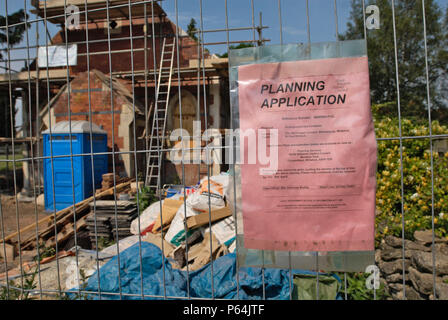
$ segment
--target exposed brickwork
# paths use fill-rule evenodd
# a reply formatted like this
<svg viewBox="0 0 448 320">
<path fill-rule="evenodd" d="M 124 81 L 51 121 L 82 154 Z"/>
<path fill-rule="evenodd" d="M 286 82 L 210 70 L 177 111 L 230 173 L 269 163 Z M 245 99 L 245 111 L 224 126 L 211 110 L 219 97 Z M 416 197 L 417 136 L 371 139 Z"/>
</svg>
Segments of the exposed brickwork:
<svg viewBox="0 0 448 320">
<path fill-rule="evenodd" d="M 123 149 L 123 138 L 118 135 L 118 127 L 120 124 L 120 114 L 122 109 L 122 105 L 126 103 L 120 96 L 115 93 L 113 95 L 113 109 L 114 113 L 112 117 L 111 93 L 109 89 L 91 70 L 90 75 L 90 107 L 92 115 L 92 122 L 103 127 L 108 133 L 108 146 L 112 148 L 112 133 L 113 131 L 116 148 Z M 89 101 L 87 71 L 79 74 L 71 81 L 70 105 L 68 99 L 69 94 L 66 92 L 62 93 L 53 105 L 54 114 L 57 122 L 65 120 L 68 120 L 68 106 L 70 106 L 71 120 L 85 120 L 89 121 Z M 112 118 L 115 125 L 112 127 Z"/>
<path fill-rule="evenodd" d="M 56 118 L 56 122 L 69 120 L 69 106 L 70 108 L 70 117 L 72 121 L 79 120 L 91 121 L 101 127 L 107 132 L 108 146 L 108 150 L 123 151 L 130 151 L 125 146 L 125 139 L 131 139 L 131 137 L 120 135 L 119 131 L 119 127 L 121 123 L 121 115 L 124 104 L 130 103 L 115 91 L 113 93 L 113 116 L 112 114 L 111 93 L 109 88 L 92 70 L 90 73 L 84 72 L 78 74 L 71 82 L 70 104 L 68 101 L 69 94 L 65 91 L 55 100 L 52 106 L 54 114 Z M 123 163 L 120 159 L 120 156 L 115 156 L 116 168 L 117 174 L 125 169 Z M 89 110 L 88 76 L 90 77 L 90 113 Z M 109 171 L 112 172 L 112 158 L 109 158 Z M 137 118 L 143 116 L 136 114 Z M 91 119 L 89 115 L 91 112 Z"/>
<path fill-rule="evenodd" d="M 91 42 L 103 39 L 107 40 L 107 29 L 104 29 L 104 23 L 90 23 L 89 26 L 88 38 L 89 64 L 90 69 L 96 69 L 107 74 L 110 72 L 109 59 L 109 43 L 106 41 L 102 42 Z M 130 39 L 120 40 L 113 40 L 118 38 L 129 37 L 131 33 L 128 25 L 121 26 L 121 32 L 112 34 L 110 43 L 112 72 L 131 71 L 131 54 L 128 52 L 113 52 L 132 48 Z M 143 19 L 133 20 L 132 31 L 133 40 L 132 45 L 134 51 L 133 56 L 133 66 L 135 71 L 141 70 L 145 70 L 144 55 L 144 51 L 137 51 L 144 48 L 144 39 L 139 37 L 144 37 L 143 23 Z M 189 37 L 179 37 L 179 59 L 181 67 L 188 67 L 190 59 L 197 59 L 200 53 L 198 43 L 193 39 Z M 176 29 L 173 23 L 168 20 L 165 22 L 156 22 L 154 27 L 156 36 L 155 45 L 155 53 L 157 64 L 159 66 L 160 55 L 163 38 L 159 35 L 166 35 L 166 40 L 173 43 Z M 68 39 L 68 43 L 77 42 L 83 42 L 78 44 L 78 54 L 83 54 L 87 53 L 85 25 L 79 30 L 67 31 Z M 147 46 L 147 69 L 154 69 L 153 46 L 152 39 L 148 37 Z M 71 68 L 72 73 L 84 72 L 87 68 L 87 57 L 82 55 L 77 58 L 77 65 Z M 53 37 L 52 42 L 55 44 L 65 44 L 65 31 L 62 30 Z M 151 23 L 149 23 L 150 29 L 148 33 L 151 36 L 152 30 Z M 204 57 L 209 57 L 209 52 L 204 52 Z M 177 66 L 177 59 L 174 59 L 174 65 Z M 103 52 L 105 54 L 97 54 Z"/>
<path fill-rule="evenodd" d="M 88 42 L 86 35 L 86 25 L 82 24 L 79 30 L 67 31 L 68 42 L 65 38 L 65 30 L 61 29 L 52 39 L 52 43 L 56 45 L 76 42 L 78 51 L 77 65 L 69 68 L 70 75 L 75 78 L 70 82 L 71 87 L 70 102 L 66 92 L 61 94 L 52 106 L 57 122 L 69 119 L 68 114 L 68 106 L 70 106 L 71 120 L 90 120 L 94 123 L 103 127 L 108 135 L 108 147 L 117 151 L 128 151 L 125 145 L 129 144 L 129 148 L 133 149 L 133 139 L 119 135 L 120 117 L 122 106 L 126 102 L 118 95 L 114 94 L 112 102 L 108 83 L 104 84 L 92 71 L 97 70 L 109 76 L 111 70 L 115 73 L 128 73 L 132 71 L 138 72 L 146 69 L 150 73 L 148 85 L 148 103 L 154 99 L 154 91 L 151 80 L 153 76 L 150 70 L 154 70 L 154 55 L 156 60 L 156 65 L 160 67 L 160 60 L 161 48 L 164 38 L 171 43 L 175 40 L 176 27 L 168 18 L 161 22 L 156 18 L 154 23 L 155 49 L 153 47 L 153 41 L 150 36 L 147 40 L 147 59 L 145 67 L 144 51 L 140 50 L 144 48 L 144 39 L 139 37 L 144 36 L 144 19 L 132 19 L 132 30 L 133 64 L 131 64 L 131 54 L 127 52 L 113 52 L 132 48 L 130 39 L 120 40 L 113 40 L 118 38 L 129 37 L 130 33 L 129 21 L 121 20 L 119 29 L 110 34 L 111 42 L 97 40 L 107 40 L 107 25 L 103 22 L 89 22 L 87 26 L 88 30 Z M 197 59 L 198 55 L 202 56 L 198 43 L 190 37 L 179 36 L 179 63 L 181 67 L 188 67 L 190 59 Z M 120 81 L 131 93 L 135 92 L 136 101 L 145 102 L 145 91 L 143 86 L 137 84 L 133 89 L 131 79 Z M 205 129 L 204 104 L 203 97 L 199 97 L 202 128 Z M 189 90 L 194 96 L 198 95 L 196 85 L 190 86 L 186 85 L 184 89 Z M 116 156 L 117 174 L 121 171 L 122 161 Z M 148 36 L 153 34 L 151 20 L 148 18 Z M 90 72 L 90 100 L 87 92 L 88 86 L 88 68 Z M 60 90 L 56 84 L 51 90 L 53 96 Z M 208 125 L 212 125 L 214 120 L 209 113 Z M 176 94 L 176 86 L 172 88 L 171 97 Z M 137 136 L 141 135 L 143 128 L 137 128 Z M 177 65 L 177 53 L 175 52 L 174 67 Z M 111 65 L 109 65 L 109 48 L 111 52 Z M 88 48 L 89 54 L 88 61 L 85 54 Z M 138 144 L 144 144 L 144 140 L 137 140 Z M 89 118 L 89 101 L 92 114 Z M 35 70 L 35 60 L 30 67 Z M 206 50 L 204 57 L 209 58 L 209 54 Z M 46 98 L 42 100 L 42 105 L 47 103 Z M 131 139 L 126 144 L 124 139 Z M 201 96 L 204 94 L 201 86 Z M 111 104 L 114 110 L 112 116 Z M 85 92 L 76 92 L 83 89 Z M 112 135 L 115 139 L 112 144 Z M 113 163 L 110 158 L 109 164 Z"/>
<path fill-rule="evenodd" d="M 112 146 L 112 133 L 114 134 L 116 148 L 123 149 L 123 138 L 118 136 L 118 127 L 120 123 L 120 117 L 121 107 L 124 102 L 118 97 L 114 97 L 114 128 L 112 132 L 111 99 L 110 90 L 102 91 L 96 91 L 103 87 L 101 80 L 91 75 L 90 82 L 90 100 L 92 112 L 109 112 L 109 114 L 92 114 L 92 122 L 102 126 L 108 133 L 108 146 Z M 109 48 L 108 42 L 93 42 L 102 39 L 107 39 L 107 30 L 104 23 L 88 23 L 88 31 L 89 69 L 102 71 L 105 75 L 110 73 L 109 54 L 94 54 L 101 52 L 107 52 Z M 68 43 L 75 42 L 83 42 L 78 45 L 78 52 L 77 65 L 70 68 L 70 74 L 76 77 L 71 82 L 72 91 L 82 89 L 87 90 L 88 86 L 87 75 L 87 56 L 78 56 L 87 52 L 85 25 L 81 25 L 81 30 L 67 31 L 68 37 Z M 88 115 L 77 115 L 77 113 L 87 113 L 89 109 L 89 95 L 85 92 L 72 92 L 70 98 L 71 120 L 90 120 Z M 171 21 L 159 22 L 157 18 L 153 28 L 156 36 L 155 47 L 157 65 L 159 65 L 161 47 L 163 39 L 162 35 L 168 35 L 167 41 L 173 42 L 176 31 L 176 27 Z M 180 37 L 179 50 L 180 54 L 179 59 L 181 67 L 188 67 L 190 59 L 198 59 L 198 43 L 190 37 Z M 130 36 L 129 22 L 123 20 L 120 33 L 111 33 L 110 51 L 130 49 L 131 45 L 130 40 L 113 40 L 113 39 Z M 131 72 L 131 56 L 129 52 L 111 54 L 112 72 Z M 68 114 L 68 95 L 64 92 L 53 106 L 58 121 L 68 119 L 68 117 L 59 114 Z M 144 51 L 134 51 L 133 56 L 133 70 L 137 71 L 145 69 L 144 56 Z M 144 35 L 144 19 L 133 19 L 132 32 L 133 37 L 140 37 Z M 147 42 L 148 51 L 147 58 L 147 69 L 150 70 L 154 68 L 153 46 L 151 37 Z M 61 30 L 52 39 L 53 44 L 65 44 L 65 31 Z M 144 48 L 144 38 L 132 40 L 133 50 Z M 144 90 L 136 90 L 136 100 L 144 101 Z M 132 92 L 132 84 L 129 80 L 121 82 Z M 149 100 L 153 99 L 153 88 L 147 91 Z M 148 34 L 153 34 L 150 20 Z M 189 88 L 192 93 L 196 96 L 196 88 Z M 203 100 L 201 99 L 201 108 L 203 111 Z M 173 60 L 176 66 L 177 58 Z M 205 121 L 201 111 L 204 126 Z M 205 57 L 209 56 L 207 51 Z"/>
</svg>

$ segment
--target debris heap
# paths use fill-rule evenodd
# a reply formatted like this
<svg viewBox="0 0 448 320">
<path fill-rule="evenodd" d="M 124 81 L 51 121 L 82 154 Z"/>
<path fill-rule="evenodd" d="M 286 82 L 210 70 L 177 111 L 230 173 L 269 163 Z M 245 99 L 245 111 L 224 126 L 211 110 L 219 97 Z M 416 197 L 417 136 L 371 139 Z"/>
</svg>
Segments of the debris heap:
<svg viewBox="0 0 448 320">
<path fill-rule="evenodd" d="M 90 202 L 90 212 L 86 220 L 87 227 L 89 231 L 92 246 L 95 246 L 96 242 L 96 236 L 105 238 L 109 240 L 116 240 L 118 234 L 118 240 L 131 235 L 130 228 L 131 222 L 137 215 L 137 208 L 134 202 L 129 201 L 101 200 L 102 201 Z"/>
</svg>

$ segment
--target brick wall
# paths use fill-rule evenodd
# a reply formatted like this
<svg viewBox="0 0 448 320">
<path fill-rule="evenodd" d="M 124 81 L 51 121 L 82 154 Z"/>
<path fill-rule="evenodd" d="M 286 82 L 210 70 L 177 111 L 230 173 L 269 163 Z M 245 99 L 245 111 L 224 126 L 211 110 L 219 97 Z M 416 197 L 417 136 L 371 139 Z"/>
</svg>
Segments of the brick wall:
<svg viewBox="0 0 448 320">
<path fill-rule="evenodd" d="M 97 69 L 104 73 L 108 74 L 110 70 L 108 53 L 109 47 L 108 41 L 94 42 L 103 39 L 107 39 L 107 29 L 105 29 L 105 22 L 89 24 L 88 40 L 89 59 L 90 69 Z M 77 65 L 71 68 L 72 73 L 83 72 L 87 70 L 87 57 L 81 55 L 87 52 L 85 25 L 81 25 L 81 29 L 71 31 L 67 31 L 68 39 L 68 43 L 77 42 L 83 42 L 78 44 L 78 52 Z M 157 65 L 159 65 L 161 50 L 163 39 L 160 35 L 166 35 L 169 42 L 174 41 L 176 26 L 168 20 L 165 22 L 159 22 L 155 23 L 155 53 Z M 189 37 L 179 37 L 179 59 L 181 67 L 188 67 L 190 59 L 198 59 L 198 45 L 196 41 Z M 123 22 L 121 28 L 121 32 L 111 34 L 110 49 L 112 51 L 131 49 L 131 42 L 129 39 L 121 40 L 113 40 L 119 38 L 130 37 L 130 26 Z M 111 57 L 112 71 L 116 72 L 131 71 L 131 54 L 128 52 L 112 52 Z M 141 70 L 145 70 L 144 55 L 144 51 L 135 51 L 133 54 L 133 67 L 135 71 Z M 144 23 L 143 19 L 134 19 L 132 27 L 132 33 L 133 37 L 137 37 L 144 36 Z M 154 67 L 153 46 L 152 39 L 148 37 L 147 46 L 147 69 L 152 70 Z M 61 30 L 52 39 L 53 44 L 65 44 L 65 31 Z M 134 50 L 144 48 L 144 38 L 132 39 L 132 45 Z M 152 35 L 152 28 L 150 22 L 148 34 Z M 174 65 L 177 65 L 177 59 L 174 59 Z M 205 52 L 205 57 L 209 56 L 208 52 Z M 103 54 L 96 54 L 94 53 L 106 52 Z"/>
<path fill-rule="evenodd" d="M 104 85 L 102 81 L 90 71 L 90 103 L 92 115 L 92 122 L 102 127 L 108 134 L 108 146 L 112 148 L 112 131 L 114 135 L 114 142 L 117 148 L 123 149 L 123 137 L 119 137 L 118 130 L 120 123 L 120 114 L 122 109 L 122 105 L 126 103 L 119 95 L 113 94 L 113 107 L 114 112 L 113 116 L 114 124 L 112 128 L 111 94 L 108 87 Z M 70 104 L 71 120 L 84 120 L 89 121 L 89 100 L 87 71 L 79 74 L 73 79 L 71 83 Z M 68 93 L 64 91 L 53 105 L 54 114 L 57 122 L 65 120 L 68 120 Z"/>
</svg>

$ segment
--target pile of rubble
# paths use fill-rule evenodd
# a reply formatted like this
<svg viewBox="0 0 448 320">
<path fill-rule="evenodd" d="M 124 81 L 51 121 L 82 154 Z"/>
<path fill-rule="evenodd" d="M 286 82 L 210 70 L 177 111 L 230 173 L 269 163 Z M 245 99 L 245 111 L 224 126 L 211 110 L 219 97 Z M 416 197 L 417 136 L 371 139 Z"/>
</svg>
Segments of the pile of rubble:
<svg viewBox="0 0 448 320">
<path fill-rule="evenodd" d="M 376 250 L 375 259 L 381 273 L 382 280 L 386 285 L 386 289 L 393 299 L 399 300 L 403 299 L 403 289 L 405 289 L 405 295 L 408 300 L 448 299 L 448 240 L 437 237 L 435 237 L 435 249 L 434 253 L 435 261 L 435 285 L 434 287 L 433 266 L 432 237 L 432 230 L 427 230 L 423 231 L 415 231 L 414 236 L 415 241 L 405 240 L 404 261 L 403 258 L 403 239 L 392 236 L 387 236 L 382 242 L 379 249 Z M 403 262 L 405 271 L 405 288 L 403 288 Z M 438 297 L 434 297 L 434 290 L 437 296 Z"/>
<path fill-rule="evenodd" d="M 107 240 L 112 240 L 116 239 L 120 240 L 131 235 L 130 228 L 131 221 L 137 216 L 137 208 L 134 202 L 129 201 L 101 200 L 90 203 L 90 207 L 91 209 L 86 221 L 92 248 L 95 248 L 98 236 Z"/>
<path fill-rule="evenodd" d="M 35 281 L 37 289 L 58 290 L 59 283 L 62 291 L 74 288 L 81 278 L 80 269 L 85 274 L 90 275 L 114 256 L 140 241 L 145 241 L 158 246 L 174 268 L 193 271 L 198 269 L 219 257 L 235 250 L 235 233 L 233 217 L 225 196 L 229 184 L 230 176 L 225 173 L 213 177 L 202 179 L 199 185 L 169 193 L 168 197 L 153 203 L 138 215 L 135 193 L 140 189 L 134 181 L 129 179 L 107 189 L 111 180 L 110 174 L 105 176 L 107 180 L 95 194 L 95 202 L 92 196 L 71 207 L 59 211 L 31 225 L 21 229 L 21 231 L 35 229 L 37 224 L 40 230 L 38 234 L 20 242 L 20 260 L 22 264 L 8 271 L 8 279 L 19 279 L 22 273 L 33 273 L 40 267 L 41 284 L 37 285 L 37 276 Z M 6 245 L 10 253 L 8 260 L 16 260 L 19 253 L 19 243 L 15 242 L 14 234 L 6 238 Z M 119 241 L 107 247 L 94 250 L 96 241 L 100 236 L 112 241 Z M 131 197 L 130 201 L 115 200 L 114 195 L 119 196 L 125 194 Z M 0 281 L 6 281 L 6 270 L 2 270 Z M 37 261 L 37 246 L 41 255 L 41 261 Z M 55 285 L 55 274 L 59 276 Z M 48 256 L 42 259 L 43 252 Z M 56 255 L 55 246 L 59 249 Z M 77 238 L 74 242 L 75 230 Z"/>
<path fill-rule="evenodd" d="M 138 218 L 132 222 L 130 230 L 134 235 L 141 235 L 151 239 L 160 239 L 155 242 L 159 243 L 164 242 L 163 250 L 166 257 L 172 261 L 173 267 L 191 271 L 196 270 L 218 257 L 234 251 L 235 247 L 235 237 L 234 220 L 225 195 L 228 189 L 230 177 L 227 173 L 211 177 L 202 179 L 199 186 L 189 191 L 185 200 L 183 189 L 172 196 L 161 201 L 156 201 L 143 211 Z"/>
</svg>

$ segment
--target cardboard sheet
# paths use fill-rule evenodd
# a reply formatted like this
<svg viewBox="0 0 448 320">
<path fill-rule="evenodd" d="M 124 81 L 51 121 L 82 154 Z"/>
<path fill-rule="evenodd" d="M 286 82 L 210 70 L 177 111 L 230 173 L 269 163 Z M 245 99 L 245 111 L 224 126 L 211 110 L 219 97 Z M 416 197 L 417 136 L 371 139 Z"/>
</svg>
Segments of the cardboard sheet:
<svg viewBox="0 0 448 320">
<path fill-rule="evenodd" d="M 183 205 L 184 201 L 182 200 L 175 200 L 167 198 L 168 199 L 165 199 L 162 205 L 162 213 L 163 227 L 169 225 L 175 216 L 177 212 L 181 205 Z M 156 220 L 152 229 L 153 234 L 161 231 L 161 220 L 159 215 L 157 219 L 158 220 Z"/>
</svg>

